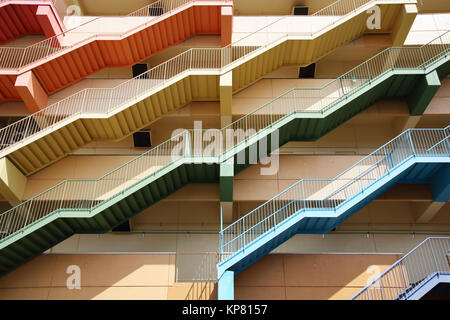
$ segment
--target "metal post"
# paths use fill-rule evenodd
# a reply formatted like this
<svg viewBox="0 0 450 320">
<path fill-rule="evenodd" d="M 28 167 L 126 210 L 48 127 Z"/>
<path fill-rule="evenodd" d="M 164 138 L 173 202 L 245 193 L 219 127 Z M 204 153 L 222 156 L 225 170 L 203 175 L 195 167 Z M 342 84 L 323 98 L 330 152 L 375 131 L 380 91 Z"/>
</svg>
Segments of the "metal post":
<svg viewBox="0 0 450 320">
<path fill-rule="evenodd" d="M 392 68 L 390 69 L 394 69 L 394 64 L 392 56 L 392 50 L 393 49 L 389 48 L 389 57 L 391 62 Z"/>
<path fill-rule="evenodd" d="M 366 64 L 367 70 L 367 76 L 369 81 L 369 85 L 371 82 L 370 71 L 369 67 L 369 63 L 368 62 L 364 63 Z"/>
<path fill-rule="evenodd" d="M 244 230 L 244 219 L 242 219 L 242 223 L 241 236 L 241 248 L 243 252 L 244 250 L 244 242 L 245 238 L 244 240 L 245 235 Z"/>
<path fill-rule="evenodd" d="M 17 68 L 17 69 L 21 68 L 26 54 L 26 48 L 22 48 L 22 50 L 21 50 L 23 54 L 22 55 L 21 61 L 20 62 Z"/>
<path fill-rule="evenodd" d="M 274 231 L 275 233 L 276 228 L 277 220 L 276 222 L 277 208 L 276 209 L 274 205 L 274 210 L 273 214 L 274 218 L 273 216 L 274 229 L 273 227 Z"/>
<path fill-rule="evenodd" d="M 29 210 L 28 208 L 27 213 L 24 224 L 24 228 L 27 224 L 27 223 L 31 209 L 33 201 L 33 199 L 31 199 L 29 206 Z"/>
<path fill-rule="evenodd" d="M 405 273 L 404 275 L 403 268 L 403 262 L 402 260 L 399 264 L 400 268 L 400 270 L 402 277 L 403 289 L 406 289 L 407 285 L 407 277 L 406 279 L 407 275 Z"/>
<path fill-rule="evenodd" d="M 223 257 L 223 209 L 221 204 L 220 209 L 220 229 L 221 227 L 220 236 L 220 261 L 222 261 Z"/>
<path fill-rule="evenodd" d="M 97 184 L 99 183 L 95 183 L 94 185 L 94 189 L 93 191 L 91 205 L 90 207 L 93 208 L 94 206 L 95 196 L 96 198 Z"/>
<path fill-rule="evenodd" d="M 433 259 L 435 263 L 436 268 L 436 272 L 439 272 L 440 271 L 437 263 L 436 257 L 434 251 L 434 249 L 432 243 L 432 239 L 429 240 L 429 241 L 431 249 L 431 253 L 433 257 Z"/>
<path fill-rule="evenodd" d="M 415 156 L 415 150 L 412 137 L 411 133 L 411 129 L 408 129 L 408 133 L 411 147 L 412 151 L 412 155 Z"/>
<path fill-rule="evenodd" d="M 86 111 L 86 101 L 87 89 L 84 89 L 83 101 L 84 103 L 83 102 L 82 107 L 80 111 L 81 112 Z"/>
<path fill-rule="evenodd" d="M 378 280 L 380 284 L 380 292 L 382 300 L 385 300 L 384 289 L 383 283 L 383 279 L 381 276 L 379 280 Z"/>
<path fill-rule="evenodd" d="M 420 47 L 419 51 L 420 49 L 421 58 L 422 56 L 423 65 L 423 69 L 426 69 L 425 60 L 424 55 L 423 57 L 423 52 Z"/>
<path fill-rule="evenodd" d="M 64 184 L 64 188 L 63 193 L 61 198 L 60 209 L 62 209 L 62 205 L 64 200 L 65 195 L 67 186 L 67 180 Z"/>
</svg>

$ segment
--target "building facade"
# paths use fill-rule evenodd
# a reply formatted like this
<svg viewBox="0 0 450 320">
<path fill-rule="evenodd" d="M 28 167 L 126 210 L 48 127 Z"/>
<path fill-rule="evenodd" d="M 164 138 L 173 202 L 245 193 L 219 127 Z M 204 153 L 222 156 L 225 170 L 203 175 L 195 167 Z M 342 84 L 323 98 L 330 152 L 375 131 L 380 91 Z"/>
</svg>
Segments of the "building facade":
<svg viewBox="0 0 450 320">
<path fill-rule="evenodd" d="M 450 273 L 450 148 L 450 3 L 437 0 L 193 0 L 107 0 L 0 0 L 0 299 L 264 299 L 315 300 L 363 298 L 419 298 L 431 293 L 432 276 L 444 283 Z"/>
</svg>

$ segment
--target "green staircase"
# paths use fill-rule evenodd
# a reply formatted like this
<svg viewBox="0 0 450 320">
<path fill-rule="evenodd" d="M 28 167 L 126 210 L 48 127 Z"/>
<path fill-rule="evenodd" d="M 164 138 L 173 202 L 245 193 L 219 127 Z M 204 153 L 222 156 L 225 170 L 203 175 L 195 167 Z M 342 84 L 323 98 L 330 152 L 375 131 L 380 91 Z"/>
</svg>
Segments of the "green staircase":
<svg viewBox="0 0 450 320">
<path fill-rule="evenodd" d="M 219 182 L 221 163 L 233 157 L 237 160 L 240 153 L 245 153 L 247 161 L 250 149 L 266 147 L 269 152 L 290 140 L 314 140 L 327 133 L 379 99 L 385 97 L 396 97 L 408 99 L 411 113 L 422 113 L 439 87 L 439 78 L 449 74 L 450 36 L 448 32 L 424 46 L 411 48 L 389 48 L 320 89 L 293 89 L 238 120 L 221 130 L 187 130 L 98 179 L 67 180 L 5 212 L 0 215 L 0 276 L 33 258 L 76 233 L 100 233 L 107 232 L 187 184 L 193 182 Z M 226 142 L 226 131 L 239 129 L 246 133 L 251 129 L 257 132 L 247 137 L 235 136 Z M 202 140 L 201 133 L 218 137 L 213 144 Z M 249 166 L 235 162 L 235 173 Z M 210 152 L 204 152 L 208 144 Z M 421 99 L 413 99 L 418 94 Z"/>
</svg>

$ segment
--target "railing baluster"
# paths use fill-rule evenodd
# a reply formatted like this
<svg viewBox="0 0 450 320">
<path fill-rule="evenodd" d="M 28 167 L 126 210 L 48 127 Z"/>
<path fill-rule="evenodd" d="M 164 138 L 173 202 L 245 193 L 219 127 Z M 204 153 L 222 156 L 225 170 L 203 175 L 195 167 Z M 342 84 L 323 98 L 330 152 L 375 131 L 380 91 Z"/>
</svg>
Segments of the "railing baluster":
<svg viewBox="0 0 450 320">
<path fill-rule="evenodd" d="M 440 258 L 447 259 L 446 255 L 450 249 L 450 238 L 427 238 L 406 255 L 385 271 L 376 279 L 370 284 L 353 296 L 352 299 L 371 299 L 370 294 L 371 290 L 375 288 L 378 283 L 381 285 L 382 289 L 381 291 L 385 298 L 395 299 L 399 298 L 406 299 L 413 293 L 404 291 L 409 287 L 414 286 L 420 287 L 420 283 L 435 273 L 450 271 L 450 267 L 442 271 L 437 260 Z M 434 249 L 439 245 L 439 250 Z M 448 265 L 448 261 L 443 265 Z M 383 290 L 386 286 L 388 290 Z"/>
</svg>

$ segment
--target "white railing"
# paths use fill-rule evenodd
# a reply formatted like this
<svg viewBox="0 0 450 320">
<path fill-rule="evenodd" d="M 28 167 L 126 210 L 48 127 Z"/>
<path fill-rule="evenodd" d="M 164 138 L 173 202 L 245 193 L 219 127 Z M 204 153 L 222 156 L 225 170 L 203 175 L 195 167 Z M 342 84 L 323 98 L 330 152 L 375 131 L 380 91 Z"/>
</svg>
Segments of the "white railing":
<svg viewBox="0 0 450 320">
<path fill-rule="evenodd" d="M 287 18 L 283 17 L 246 37 L 223 48 L 192 48 L 136 77 L 125 82 L 113 88 L 87 88 L 41 110 L 0 130 L 0 150 L 13 146 L 27 138 L 31 137 L 48 128 L 54 127 L 63 121 L 75 120 L 82 115 L 95 114 L 102 114 L 107 115 L 133 101 L 137 101 L 164 86 L 167 82 L 184 75 L 193 70 L 206 70 L 219 72 L 235 63 L 239 63 L 258 50 L 263 50 L 271 44 L 292 34 L 303 34 L 295 32 L 280 35 L 275 39 L 264 42 L 264 45 L 246 45 L 246 43 L 261 42 L 261 38 L 269 39 L 270 31 L 276 23 Z M 412 54 L 405 54 L 402 50 L 397 57 L 391 52 L 384 52 L 384 56 L 377 57 L 377 61 L 371 59 L 369 64 L 362 66 L 368 69 L 356 68 L 323 88 L 318 89 L 296 90 L 292 92 L 293 98 L 305 98 L 305 109 L 318 110 L 349 91 L 363 84 L 389 68 L 400 67 L 404 64 L 413 68 L 426 61 L 417 61 L 413 55 L 420 54 L 431 59 L 435 50 L 431 47 L 438 42 L 443 42 L 440 38 L 424 47 L 410 49 Z M 341 0 L 315 13 L 314 15 L 326 15 L 338 12 L 352 12 L 361 5 L 383 1 L 361 0 Z M 15 56 L 16 52 L 11 51 L 10 55 Z M 142 14 L 138 11 L 136 15 Z"/>
<path fill-rule="evenodd" d="M 212 0 L 159 0 L 127 15 L 129 17 L 149 17 L 139 24 L 132 27 L 128 27 L 125 32 L 123 31 L 118 32 L 116 31 L 111 32 L 104 30 L 100 33 L 96 33 L 92 31 L 83 31 L 87 25 L 99 22 L 103 17 L 96 17 L 69 30 L 24 48 L 0 47 L 0 69 L 10 69 L 18 72 L 21 68 L 44 59 L 61 52 L 66 52 L 75 47 L 99 39 L 106 35 L 115 37 L 119 39 L 131 33 L 135 30 L 150 24 L 155 19 L 159 17 L 167 17 L 176 9 L 181 7 L 189 3 L 202 2 L 207 2 Z M 216 0 L 219 2 L 229 3 L 233 0 Z M 92 29 L 97 30 L 102 26 L 96 24 Z M 75 40 L 81 38 L 81 40 Z"/>
<path fill-rule="evenodd" d="M 418 285 L 437 274 L 445 274 L 450 275 L 450 238 L 428 238 L 390 267 L 368 285 L 351 298 L 353 300 L 384 300 L 407 299 L 410 292 Z"/>
</svg>

